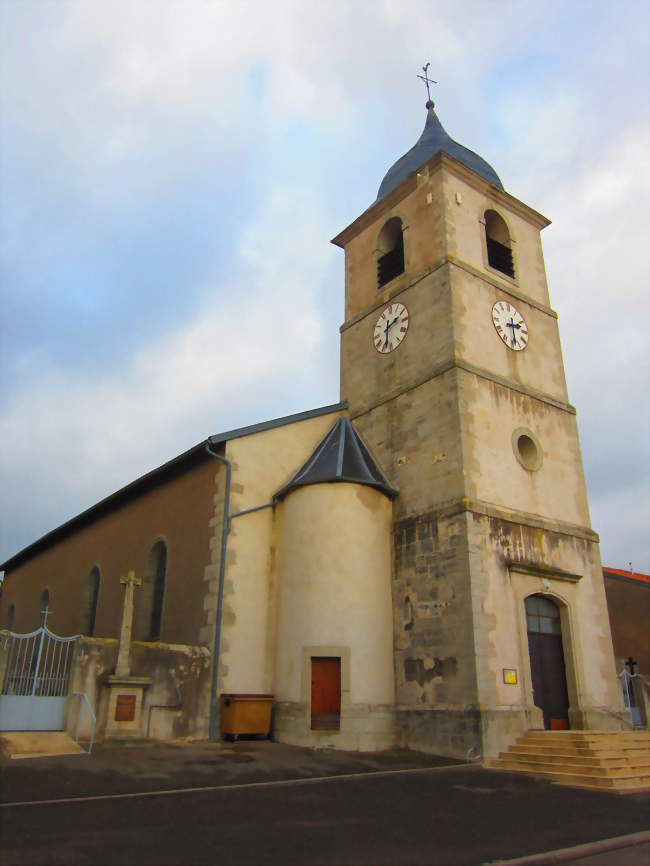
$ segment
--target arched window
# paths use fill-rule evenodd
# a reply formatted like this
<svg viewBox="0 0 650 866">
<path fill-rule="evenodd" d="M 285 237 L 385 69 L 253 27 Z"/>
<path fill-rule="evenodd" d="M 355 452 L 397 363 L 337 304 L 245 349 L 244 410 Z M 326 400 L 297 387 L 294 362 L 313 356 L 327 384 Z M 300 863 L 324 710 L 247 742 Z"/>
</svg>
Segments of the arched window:
<svg viewBox="0 0 650 866">
<path fill-rule="evenodd" d="M 164 541 L 160 540 L 153 545 L 148 557 L 141 587 L 136 590 L 136 609 L 134 631 L 134 639 L 144 641 L 154 641 L 160 639 L 165 588 L 166 572 L 167 549 Z"/>
<path fill-rule="evenodd" d="M 529 633 L 552 634 L 561 634 L 561 627 L 560 612 L 556 604 L 548 598 L 538 595 L 533 595 L 526 598 L 525 604 L 527 623 L 527 629 Z"/>
<path fill-rule="evenodd" d="M 399 217 L 392 217 L 384 225 L 379 235 L 378 242 L 378 260 L 377 265 L 378 287 L 381 287 L 393 279 L 404 271 L 404 247 L 402 223 Z"/>
<path fill-rule="evenodd" d="M 39 618 L 39 622 L 40 626 L 45 625 L 47 620 L 47 612 L 49 611 L 50 599 L 50 595 L 49 591 L 46 587 L 42 592 L 40 597 Z"/>
<path fill-rule="evenodd" d="M 15 617 L 15 604 L 13 603 L 9 605 L 7 610 L 6 621 L 6 626 L 7 630 L 13 630 L 14 623 Z"/>
<path fill-rule="evenodd" d="M 95 566 L 91 570 L 86 579 L 84 590 L 81 618 L 81 625 L 80 630 L 82 634 L 89 636 L 93 636 L 94 632 L 100 584 L 100 574 L 99 569 Z"/>
<path fill-rule="evenodd" d="M 504 273 L 510 277 L 514 278 L 514 269 L 510 235 L 506 223 L 498 213 L 488 209 L 485 213 L 485 228 L 488 263 L 491 267 Z"/>
</svg>

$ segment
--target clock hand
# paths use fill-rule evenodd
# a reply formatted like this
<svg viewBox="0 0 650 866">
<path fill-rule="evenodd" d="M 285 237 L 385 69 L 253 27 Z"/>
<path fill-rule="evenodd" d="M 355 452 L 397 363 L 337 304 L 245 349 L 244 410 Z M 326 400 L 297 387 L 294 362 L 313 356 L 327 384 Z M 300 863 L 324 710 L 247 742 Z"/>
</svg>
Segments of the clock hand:
<svg viewBox="0 0 650 866">
<path fill-rule="evenodd" d="M 387 349 L 389 340 L 389 331 L 392 326 L 398 322 L 400 317 L 396 316 L 391 322 L 387 322 L 385 331 L 386 335 L 386 339 L 384 345 Z"/>
<path fill-rule="evenodd" d="M 512 345 L 515 346 L 516 344 L 516 340 L 515 329 L 521 329 L 521 324 L 515 324 L 513 318 L 511 317 L 510 321 L 506 323 L 506 327 L 512 329 Z"/>
</svg>

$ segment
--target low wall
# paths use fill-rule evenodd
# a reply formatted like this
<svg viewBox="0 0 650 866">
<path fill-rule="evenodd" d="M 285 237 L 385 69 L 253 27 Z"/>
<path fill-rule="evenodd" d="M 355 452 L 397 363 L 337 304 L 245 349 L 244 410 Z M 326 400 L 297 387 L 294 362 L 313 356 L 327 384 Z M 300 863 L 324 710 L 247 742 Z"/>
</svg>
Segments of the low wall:
<svg viewBox="0 0 650 866">
<path fill-rule="evenodd" d="M 132 676 L 150 678 L 151 684 L 144 693 L 141 729 L 141 736 L 161 740 L 184 738 L 205 739 L 208 735 L 211 660 L 209 650 L 203 647 L 174 644 L 133 642 L 131 649 L 130 661 Z M 81 706 L 81 699 L 73 696 L 73 692 L 84 692 L 97 718 L 96 738 L 101 739 L 106 728 L 108 701 L 108 689 L 103 684 L 106 677 L 114 671 L 117 659 L 118 643 L 115 639 L 90 638 L 82 637 L 77 642 L 70 683 L 70 695 L 66 712 L 65 729 L 73 735 L 80 716 L 80 738 L 89 739 L 91 724 L 89 715 Z"/>
</svg>

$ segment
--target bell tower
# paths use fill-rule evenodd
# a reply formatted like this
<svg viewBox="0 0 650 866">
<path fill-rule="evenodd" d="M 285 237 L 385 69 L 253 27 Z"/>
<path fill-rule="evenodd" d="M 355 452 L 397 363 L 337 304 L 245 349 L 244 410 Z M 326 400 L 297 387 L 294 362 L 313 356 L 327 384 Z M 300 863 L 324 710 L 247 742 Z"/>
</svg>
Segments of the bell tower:
<svg viewBox="0 0 650 866">
<path fill-rule="evenodd" d="M 494 754 L 528 728 L 617 728 L 621 701 L 615 672 L 597 536 L 591 528 L 574 408 L 568 400 L 556 314 L 550 306 L 540 235 L 549 220 L 505 191 L 496 172 L 483 158 L 448 137 L 429 99 L 425 126 L 419 141 L 385 174 L 376 201 L 332 241 L 345 250 L 345 320 L 341 328 L 341 399 L 349 402 L 351 420 L 399 493 L 393 504 L 393 616 L 397 731 L 402 744 L 460 757 Z M 556 610 L 553 641 L 531 637 L 547 624 L 530 613 L 538 597 Z"/>
</svg>

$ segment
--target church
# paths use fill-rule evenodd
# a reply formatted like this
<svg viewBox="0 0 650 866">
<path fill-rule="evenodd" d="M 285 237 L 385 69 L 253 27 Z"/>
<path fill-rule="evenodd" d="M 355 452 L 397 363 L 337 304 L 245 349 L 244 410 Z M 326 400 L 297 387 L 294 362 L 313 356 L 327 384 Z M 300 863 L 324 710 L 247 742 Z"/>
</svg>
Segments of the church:
<svg viewBox="0 0 650 866">
<path fill-rule="evenodd" d="M 78 635 L 70 677 L 70 692 L 85 695 L 97 718 L 97 732 L 159 738 L 220 737 L 222 696 L 268 696 L 273 708 L 272 736 L 278 741 L 307 746 L 373 750 L 398 745 L 461 758 L 491 757 L 530 729 L 619 729 L 623 704 L 615 667 L 597 535 L 591 527 L 574 406 L 569 404 L 556 314 L 550 304 L 540 235 L 550 221 L 505 190 L 496 171 L 476 153 L 449 137 L 429 100 L 422 137 L 387 171 L 373 203 L 333 239 L 345 256 L 345 319 L 340 329 L 340 402 L 211 436 L 53 530 L 5 562 L 0 624 L 14 633 L 31 632 L 43 622 L 57 635 Z M 132 641 L 120 663 L 118 640 L 128 592 L 133 603 Z M 68 700 L 62 726 L 76 725 L 78 703 Z"/>
</svg>

